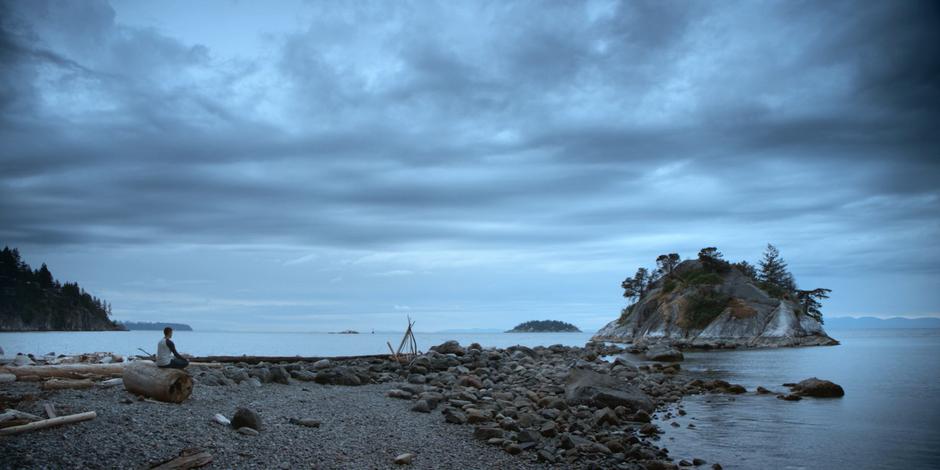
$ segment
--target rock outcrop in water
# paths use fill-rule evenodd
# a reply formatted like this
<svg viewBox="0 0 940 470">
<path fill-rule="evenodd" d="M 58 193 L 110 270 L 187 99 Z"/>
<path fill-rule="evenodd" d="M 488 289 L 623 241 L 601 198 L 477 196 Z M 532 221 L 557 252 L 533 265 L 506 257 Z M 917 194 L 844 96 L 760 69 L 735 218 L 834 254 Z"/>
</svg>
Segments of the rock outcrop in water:
<svg viewBox="0 0 940 470">
<path fill-rule="evenodd" d="M 727 347 L 763 347 L 833 345 L 840 343 L 827 335 L 820 320 L 806 313 L 798 298 L 792 295 L 773 296 L 750 274 L 738 264 L 732 264 L 719 260 L 721 269 L 710 269 L 700 260 L 687 260 L 674 266 L 669 275 L 651 282 L 636 303 L 624 310 L 621 316 L 598 331 L 593 340 L 632 343 L 641 348 L 658 343 L 668 343 L 678 347 L 722 348 Z"/>
</svg>

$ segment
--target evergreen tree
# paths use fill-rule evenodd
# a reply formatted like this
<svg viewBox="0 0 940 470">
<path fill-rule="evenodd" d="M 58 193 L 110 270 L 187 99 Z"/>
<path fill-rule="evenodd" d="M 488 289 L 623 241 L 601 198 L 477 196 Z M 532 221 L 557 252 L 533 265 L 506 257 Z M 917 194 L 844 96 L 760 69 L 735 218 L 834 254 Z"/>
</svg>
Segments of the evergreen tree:
<svg viewBox="0 0 940 470">
<path fill-rule="evenodd" d="M 41 267 L 37 272 L 36 276 L 38 282 L 41 287 L 45 289 L 54 287 L 54 281 L 53 277 L 46 264 L 44 262 Z"/>
<path fill-rule="evenodd" d="M 810 290 L 797 290 L 797 297 L 801 306 L 803 314 L 815 319 L 821 323 L 823 323 L 822 314 L 820 310 L 821 304 L 820 300 L 828 298 L 828 294 L 832 291 L 829 289 L 821 288 Z"/>
<path fill-rule="evenodd" d="M 755 281 L 758 280 L 758 274 L 757 270 L 754 265 L 751 264 L 746 261 L 742 261 L 734 264 L 734 266 L 740 270 L 744 274 Z"/>
<path fill-rule="evenodd" d="M 702 264 L 704 270 L 711 272 L 727 272 L 730 268 L 729 263 L 723 259 L 723 254 L 715 247 L 707 247 L 700 250 L 697 257 Z"/>
<path fill-rule="evenodd" d="M 627 278 L 622 282 L 621 286 L 624 290 L 623 296 L 628 299 L 642 298 L 645 294 L 649 286 L 651 279 L 647 269 L 640 267 L 633 278 Z"/>
<path fill-rule="evenodd" d="M 758 274 L 758 279 L 766 289 L 779 296 L 791 293 L 797 289 L 793 277 L 788 270 L 786 262 L 782 259 L 779 252 L 775 246 L 768 244 L 762 259 L 759 263 L 760 271 Z"/>
<path fill-rule="evenodd" d="M 671 276 L 675 268 L 679 264 L 681 257 L 676 253 L 662 254 L 656 259 L 657 269 L 661 276 Z"/>
</svg>

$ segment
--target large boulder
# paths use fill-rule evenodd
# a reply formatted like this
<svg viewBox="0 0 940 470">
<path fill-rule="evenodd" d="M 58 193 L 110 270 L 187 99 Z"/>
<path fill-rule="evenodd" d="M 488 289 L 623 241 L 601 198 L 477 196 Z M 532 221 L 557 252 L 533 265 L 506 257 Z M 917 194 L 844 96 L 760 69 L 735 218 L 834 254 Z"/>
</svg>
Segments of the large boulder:
<svg viewBox="0 0 940 470">
<path fill-rule="evenodd" d="M 675 348 L 664 344 L 659 344 L 652 346 L 646 351 L 645 356 L 648 360 L 660 362 L 675 362 L 682 361 L 684 358 L 682 352 Z"/>
<path fill-rule="evenodd" d="M 363 381 L 352 369 L 345 367 L 336 367 L 332 369 L 321 370 L 314 378 L 315 382 L 322 384 L 329 384 L 351 386 L 355 386 L 362 385 Z"/>
<path fill-rule="evenodd" d="M 632 411 L 642 410 L 648 412 L 653 412 L 654 404 L 650 398 L 637 388 L 621 380 L 586 369 L 575 368 L 570 371 L 566 379 L 565 392 L 565 398 L 569 405 L 586 405 L 598 408 L 623 406 Z"/>
<path fill-rule="evenodd" d="M 289 384 L 290 375 L 284 367 L 276 366 L 269 369 L 270 373 L 271 381 L 276 383 L 285 384 Z"/>
<path fill-rule="evenodd" d="M 238 408 L 230 423 L 234 429 L 239 429 L 245 427 L 260 431 L 262 428 L 262 422 L 260 416 L 252 410 L 245 408 Z"/>
<path fill-rule="evenodd" d="M 830 381 L 811 377 L 791 386 L 791 390 L 795 395 L 812 397 L 827 398 L 842 397 L 845 393 L 841 386 Z"/>
<path fill-rule="evenodd" d="M 466 351 L 457 341 L 453 340 L 449 340 L 437 346 L 432 346 L 430 349 L 439 353 L 444 354 L 454 354 L 459 356 L 463 356 L 466 352 Z"/>
</svg>

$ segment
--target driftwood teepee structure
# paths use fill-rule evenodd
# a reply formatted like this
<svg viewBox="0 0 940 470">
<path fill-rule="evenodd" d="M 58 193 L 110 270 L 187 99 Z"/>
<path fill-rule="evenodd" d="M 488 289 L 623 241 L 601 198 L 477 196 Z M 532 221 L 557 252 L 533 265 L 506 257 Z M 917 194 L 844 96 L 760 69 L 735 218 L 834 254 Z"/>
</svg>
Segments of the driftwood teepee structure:
<svg viewBox="0 0 940 470">
<path fill-rule="evenodd" d="M 413 333 L 413 327 L 415 322 L 411 321 L 410 316 L 407 318 L 408 322 L 408 326 L 397 350 L 393 349 L 391 343 L 387 342 L 388 348 L 392 355 L 392 358 L 398 362 L 411 362 L 420 352 L 418 349 L 417 343 Z"/>
</svg>

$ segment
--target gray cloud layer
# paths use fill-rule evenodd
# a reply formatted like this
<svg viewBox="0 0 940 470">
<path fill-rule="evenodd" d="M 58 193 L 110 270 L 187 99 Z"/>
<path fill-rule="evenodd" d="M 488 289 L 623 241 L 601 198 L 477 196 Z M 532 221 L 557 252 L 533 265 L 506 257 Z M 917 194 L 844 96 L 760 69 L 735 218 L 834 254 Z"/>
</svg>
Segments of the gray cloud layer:
<svg viewBox="0 0 940 470">
<path fill-rule="evenodd" d="M 22 1 L 0 5 L 0 241 L 48 252 L 86 246 L 272 246 L 298 252 L 380 252 L 391 258 L 435 258 L 440 251 L 486 255 L 493 267 L 515 262 L 506 253 L 538 260 L 543 265 L 605 271 L 618 262 L 624 271 L 664 250 L 692 251 L 710 243 L 750 255 L 767 240 L 781 244 L 795 265 L 825 281 L 865 268 L 935 276 L 940 259 L 935 240 L 940 239 L 939 55 L 940 17 L 935 2 L 587 2 L 312 4 L 276 34 L 257 35 L 256 48 L 236 56 L 155 27 L 124 23 L 108 3 Z M 202 4 L 189 13 L 206 19 L 203 28 L 223 28 L 213 4 Z M 937 308 L 935 294 L 906 310 Z M 220 29 L 219 35 L 255 35 L 252 31 Z"/>
</svg>

